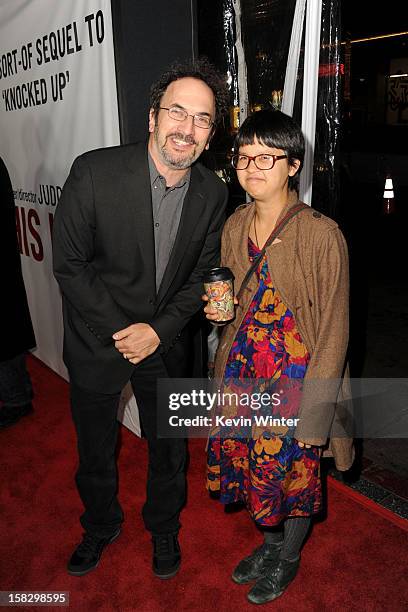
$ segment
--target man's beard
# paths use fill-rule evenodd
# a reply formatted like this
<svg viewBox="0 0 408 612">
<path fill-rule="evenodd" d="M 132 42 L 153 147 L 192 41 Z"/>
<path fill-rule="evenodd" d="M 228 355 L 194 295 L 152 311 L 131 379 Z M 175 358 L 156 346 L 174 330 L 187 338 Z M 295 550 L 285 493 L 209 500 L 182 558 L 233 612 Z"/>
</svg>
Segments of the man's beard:
<svg viewBox="0 0 408 612">
<path fill-rule="evenodd" d="M 166 150 L 166 144 L 169 138 L 175 138 L 180 141 L 195 145 L 197 144 L 192 136 L 185 136 L 184 134 L 176 132 L 168 135 L 165 139 L 163 146 L 160 145 L 158 127 L 156 124 L 154 132 L 155 141 L 159 152 L 165 165 L 176 170 L 187 169 L 194 163 L 201 153 L 194 150 L 186 157 L 176 157 Z M 180 155 L 183 155 L 182 151 Z"/>
</svg>

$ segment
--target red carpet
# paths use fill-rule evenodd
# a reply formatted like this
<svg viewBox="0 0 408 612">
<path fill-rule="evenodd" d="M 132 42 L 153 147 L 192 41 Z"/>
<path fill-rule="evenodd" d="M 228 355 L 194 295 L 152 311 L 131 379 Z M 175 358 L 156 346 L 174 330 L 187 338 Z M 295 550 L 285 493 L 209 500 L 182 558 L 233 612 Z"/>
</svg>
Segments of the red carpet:
<svg viewBox="0 0 408 612">
<path fill-rule="evenodd" d="M 235 585 L 229 578 L 230 572 L 240 558 L 258 544 L 260 538 L 245 511 L 226 515 L 220 503 L 209 499 L 204 487 L 204 440 L 190 442 L 189 495 L 188 504 L 182 516 L 181 542 L 183 553 L 182 569 L 175 579 L 163 582 L 153 577 L 150 570 L 151 548 L 149 537 L 142 525 L 140 511 L 144 496 L 146 462 L 145 443 L 123 428 L 119 465 L 120 473 L 120 497 L 126 516 L 121 537 L 107 549 L 97 570 L 82 578 L 70 577 L 65 570 L 66 562 L 81 534 L 78 517 L 82 509 L 73 482 L 76 461 L 74 432 L 70 417 L 67 384 L 34 358 L 29 363 L 36 394 L 34 414 L 21 420 L 17 425 L 0 432 L 1 462 L 1 523 L 0 590 L 61 590 L 70 592 L 70 609 L 77 611 L 126 611 L 157 612 L 166 611 L 255 610 L 244 598 L 248 587 Z M 399 526 L 349 496 L 343 487 L 329 485 L 328 518 L 316 525 L 312 536 L 305 545 L 298 577 L 281 599 L 263 609 L 313 611 L 401 611 L 407 609 L 408 593 L 407 565 L 408 551 L 408 534 Z"/>
</svg>

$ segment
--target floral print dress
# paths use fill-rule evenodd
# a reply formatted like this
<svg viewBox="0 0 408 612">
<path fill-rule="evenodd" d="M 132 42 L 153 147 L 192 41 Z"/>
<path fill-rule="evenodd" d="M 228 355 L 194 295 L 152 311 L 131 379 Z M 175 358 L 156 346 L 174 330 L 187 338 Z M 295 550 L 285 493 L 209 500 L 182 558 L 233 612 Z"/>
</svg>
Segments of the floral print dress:
<svg viewBox="0 0 408 612">
<path fill-rule="evenodd" d="M 320 511 L 321 502 L 320 459 L 319 448 L 301 449 L 293 437 L 293 429 L 276 434 L 267 429 L 258 429 L 257 434 L 246 437 L 235 430 L 232 435 L 228 436 L 228 428 L 223 428 L 221 434 L 210 436 L 208 447 L 208 461 L 207 486 L 210 491 L 220 491 L 220 501 L 226 504 L 242 500 L 253 518 L 258 524 L 265 526 L 275 526 L 288 516 L 308 516 Z M 291 398 L 289 415 L 297 413 L 300 400 L 299 385 L 293 384 L 302 381 L 305 375 L 310 356 L 297 328 L 293 314 L 284 304 L 269 275 L 266 254 L 257 267 L 258 288 L 235 338 L 227 361 L 224 382 L 229 391 L 241 383 L 245 386 L 249 379 L 260 379 L 268 381 L 268 391 L 273 392 L 283 385 L 294 390 L 285 394 Z M 251 262 L 260 251 L 248 237 L 248 251 Z"/>
</svg>

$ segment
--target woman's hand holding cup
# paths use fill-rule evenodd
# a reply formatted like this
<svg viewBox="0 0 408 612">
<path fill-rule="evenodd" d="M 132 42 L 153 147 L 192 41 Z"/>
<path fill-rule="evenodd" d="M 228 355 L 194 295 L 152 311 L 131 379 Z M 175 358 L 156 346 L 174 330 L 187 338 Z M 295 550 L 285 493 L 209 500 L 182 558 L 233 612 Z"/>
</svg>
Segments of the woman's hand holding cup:
<svg viewBox="0 0 408 612">
<path fill-rule="evenodd" d="M 223 325 L 233 320 L 235 316 L 234 283 L 234 276 L 231 270 L 227 267 L 217 267 L 210 270 L 205 274 L 203 279 L 206 298 L 204 301 L 208 302 L 205 310 L 207 318 L 215 325 Z"/>
<path fill-rule="evenodd" d="M 219 326 L 221 324 L 225 324 L 229 321 L 217 321 L 220 317 L 220 312 L 209 304 L 208 305 L 209 299 L 209 297 L 205 294 L 202 295 L 202 299 L 205 303 L 206 301 L 206 306 L 204 308 L 204 312 L 206 315 L 206 317 L 209 321 L 218 322 Z M 238 305 L 238 301 L 236 297 L 234 297 L 234 306 Z"/>
</svg>

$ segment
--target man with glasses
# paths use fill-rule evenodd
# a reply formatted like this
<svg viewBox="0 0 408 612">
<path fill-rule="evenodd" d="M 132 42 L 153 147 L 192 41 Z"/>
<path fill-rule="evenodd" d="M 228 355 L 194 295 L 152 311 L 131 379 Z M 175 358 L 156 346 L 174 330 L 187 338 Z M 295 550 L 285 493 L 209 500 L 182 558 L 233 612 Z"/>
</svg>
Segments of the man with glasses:
<svg viewBox="0 0 408 612">
<path fill-rule="evenodd" d="M 223 182 L 196 161 L 208 146 L 217 124 L 227 109 L 228 97 L 224 80 L 208 62 L 202 60 L 186 65 L 174 65 L 151 88 L 148 143 L 140 143 L 88 152 L 76 159 L 62 193 L 54 221 L 54 272 L 62 291 L 64 320 L 64 358 L 70 374 L 72 412 L 78 438 L 79 464 L 76 481 L 85 510 L 80 520 L 85 532 L 68 565 L 68 573 L 81 577 L 97 566 L 104 548 L 119 536 L 123 515 L 117 496 L 117 480 L 115 455 L 118 427 L 116 416 L 121 389 L 130 380 L 137 400 L 143 433 L 148 442 L 149 459 L 146 502 L 143 509 L 143 520 L 153 539 L 153 572 L 160 578 L 171 578 L 178 570 L 181 558 L 177 535 L 180 527 L 179 516 L 185 500 L 185 474 L 186 452 L 185 440 L 158 438 L 156 380 L 165 377 L 186 377 L 190 361 L 188 325 L 193 316 L 201 307 L 202 279 L 205 272 L 218 264 L 220 237 L 228 193 Z"/>
</svg>

